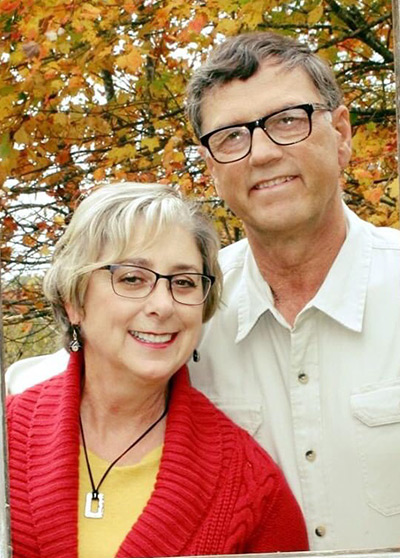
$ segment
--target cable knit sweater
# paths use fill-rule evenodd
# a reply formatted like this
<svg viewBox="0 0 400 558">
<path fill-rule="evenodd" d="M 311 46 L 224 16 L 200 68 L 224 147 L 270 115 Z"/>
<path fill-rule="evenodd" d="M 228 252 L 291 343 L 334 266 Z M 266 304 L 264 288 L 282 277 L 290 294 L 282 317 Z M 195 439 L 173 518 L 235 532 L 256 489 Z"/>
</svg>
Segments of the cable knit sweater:
<svg viewBox="0 0 400 558">
<path fill-rule="evenodd" d="M 169 556 L 307 550 L 307 539 L 302 515 L 279 469 L 247 433 L 235 425 L 189 384 L 187 371 L 184 367 L 173 377 L 163 453 L 154 491 L 147 505 L 119 548 L 118 557 Z M 73 353 L 66 372 L 7 400 L 8 423 L 11 515 L 13 558 L 77 558 L 79 422 L 81 356 Z M 98 520 L 100 538 L 102 520 Z"/>
</svg>

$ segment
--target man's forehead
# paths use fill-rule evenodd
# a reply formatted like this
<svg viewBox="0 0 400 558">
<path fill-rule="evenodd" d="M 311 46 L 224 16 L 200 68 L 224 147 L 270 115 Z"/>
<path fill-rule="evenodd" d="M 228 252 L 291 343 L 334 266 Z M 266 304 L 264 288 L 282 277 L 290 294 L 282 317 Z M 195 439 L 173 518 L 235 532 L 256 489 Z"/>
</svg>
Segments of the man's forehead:
<svg viewBox="0 0 400 558">
<path fill-rule="evenodd" d="M 307 102 L 318 102 L 321 98 L 309 75 L 302 67 L 288 68 L 284 63 L 268 60 L 262 64 L 255 74 L 245 80 L 236 78 L 228 82 L 215 85 L 207 90 L 204 94 L 201 106 L 202 126 L 202 133 L 206 133 L 214 129 L 227 125 L 256 119 L 266 115 L 267 113 L 277 111 L 287 107 Z M 252 99 L 247 98 L 248 94 L 254 95 Z"/>
</svg>

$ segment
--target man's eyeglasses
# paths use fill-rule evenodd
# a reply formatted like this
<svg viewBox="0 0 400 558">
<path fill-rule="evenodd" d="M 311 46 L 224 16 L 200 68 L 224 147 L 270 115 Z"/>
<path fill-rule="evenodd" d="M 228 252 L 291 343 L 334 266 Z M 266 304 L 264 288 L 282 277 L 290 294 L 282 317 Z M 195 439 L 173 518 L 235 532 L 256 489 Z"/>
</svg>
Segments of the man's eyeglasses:
<svg viewBox="0 0 400 558">
<path fill-rule="evenodd" d="M 167 279 L 172 298 L 179 303 L 192 306 L 201 305 L 206 299 L 215 280 L 214 276 L 190 272 L 185 272 L 168 275 L 164 275 L 144 267 L 127 264 L 111 264 L 100 268 L 110 270 L 111 276 L 112 288 L 118 296 L 129 298 L 138 299 L 147 297 L 154 289 L 159 279 Z"/>
<path fill-rule="evenodd" d="M 220 128 L 202 136 L 200 140 L 201 144 L 206 147 L 214 159 L 220 163 L 229 163 L 243 159 L 251 152 L 253 133 L 256 128 L 261 128 L 271 141 L 279 145 L 290 145 L 298 143 L 308 138 L 312 130 L 312 114 L 316 111 L 329 111 L 330 109 L 324 105 L 316 103 L 314 104 L 303 104 L 278 111 L 251 122 Z"/>
</svg>

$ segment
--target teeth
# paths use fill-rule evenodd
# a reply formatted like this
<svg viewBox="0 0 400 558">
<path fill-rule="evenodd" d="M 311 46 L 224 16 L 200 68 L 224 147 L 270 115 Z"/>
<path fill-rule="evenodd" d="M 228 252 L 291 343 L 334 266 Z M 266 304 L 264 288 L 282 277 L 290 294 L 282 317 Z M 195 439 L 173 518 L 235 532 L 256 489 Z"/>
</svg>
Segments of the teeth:
<svg viewBox="0 0 400 558">
<path fill-rule="evenodd" d="M 256 185 L 255 189 L 262 189 L 271 187 L 288 181 L 294 178 L 292 177 L 294 176 L 288 176 L 284 177 L 279 177 Z"/>
<path fill-rule="evenodd" d="M 136 338 L 142 341 L 152 343 L 164 343 L 170 341 L 172 338 L 172 334 L 161 334 L 159 335 L 146 333 L 135 331 L 130 331 L 131 335 Z"/>
</svg>

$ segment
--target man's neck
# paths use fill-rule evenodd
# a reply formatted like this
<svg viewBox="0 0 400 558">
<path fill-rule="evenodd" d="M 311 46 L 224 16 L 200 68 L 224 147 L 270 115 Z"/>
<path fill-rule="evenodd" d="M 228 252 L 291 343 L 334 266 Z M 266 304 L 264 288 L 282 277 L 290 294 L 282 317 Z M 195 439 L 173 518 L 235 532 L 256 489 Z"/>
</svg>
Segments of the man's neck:
<svg viewBox="0 0 400 558">
<path fill-rule="evenodd" d="M 290 325 L 293 326 L 297 315 L 316 294 L 324 281 L 346 237 L 346 225 L 344 213 L 332 224 L 317 227 L 312 231 L 299 231 L 289 234 L 268 234 L 260 235 L 250 230 L 246 230 L 248 239 L 258 267 L 263 277 L 270 286 L 274 299 L 275 306 Z"/>
</svg>

